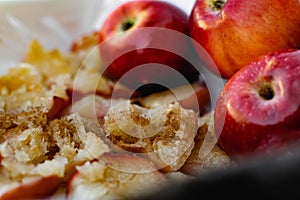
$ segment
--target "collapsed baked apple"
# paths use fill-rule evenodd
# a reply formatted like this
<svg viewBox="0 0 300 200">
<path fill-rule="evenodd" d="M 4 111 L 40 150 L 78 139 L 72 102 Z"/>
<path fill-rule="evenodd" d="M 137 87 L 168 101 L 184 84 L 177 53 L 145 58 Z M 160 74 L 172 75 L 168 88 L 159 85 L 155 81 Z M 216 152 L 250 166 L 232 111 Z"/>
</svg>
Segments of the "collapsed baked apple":
<svg viewBox="0 0 300 200">
<path fill-rule="evenodd" d="M 193 95 L 186 94 L 177 100 L 172 92 L 161 92 L 149 97 L 136 97 L 128 98 L 129 89 L 118 85 L 101 75 L 101 60 L 97 54 L 90 54 L 96 43 L 91 39 L 84 38 L 72 51 L 66 54 L 61 54 L 58 50 L 46 51 L 37 41 L 33 41 L 19 66 L 10 69 L 8 73 L 0 78 L 0 182 L 0 199 L 35 198 L 47 197 L 59 191 L 59 195 L 65 196 L 69 199 L 87 198 L 120 199 L 135 197 L 156 189 L 173 181 L 184 180 L 195 177 L 210 169 L 224 167 L 230 165 L 230 159 L 219 147 L 213 134 L 212 112 L 193 109 L 199 106 L 197 101 L 189 101 Z M 207 94 L 206 86 L 197 81 L 193 86 L 202 94 Z M 207 96 L 203 95 L 202 110 L 208 103 Z M 177 91 L 186 90 L 181 88 Z M 196 95 L 199 101 L 200 96 Z"/>
</svg>

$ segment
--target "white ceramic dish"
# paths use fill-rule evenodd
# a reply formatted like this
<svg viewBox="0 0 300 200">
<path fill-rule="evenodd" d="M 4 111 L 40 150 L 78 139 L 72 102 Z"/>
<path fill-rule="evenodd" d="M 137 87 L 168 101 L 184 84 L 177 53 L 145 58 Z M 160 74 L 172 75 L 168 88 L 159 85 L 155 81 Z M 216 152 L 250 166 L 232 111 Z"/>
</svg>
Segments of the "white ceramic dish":
<svg viewBox="0 0 300 200">
<path fill-rule="evenodd" d="M 54 48 L 58 48 L 63 51 L 67 50 L 71 42 L 82 34 L 87 32 L 94 28 L 100 15 L 99 14 L 104 10 L 102 0 L 19 0 L 0 0 L 0 58 L 1 74 L 5 73 L 7 68 L 12 66 L 19 62 L 27 47 L 29 42 L 33 39 L 37 39 L 41 42 L 43 46 L 50 49 Z"/>
</svg>

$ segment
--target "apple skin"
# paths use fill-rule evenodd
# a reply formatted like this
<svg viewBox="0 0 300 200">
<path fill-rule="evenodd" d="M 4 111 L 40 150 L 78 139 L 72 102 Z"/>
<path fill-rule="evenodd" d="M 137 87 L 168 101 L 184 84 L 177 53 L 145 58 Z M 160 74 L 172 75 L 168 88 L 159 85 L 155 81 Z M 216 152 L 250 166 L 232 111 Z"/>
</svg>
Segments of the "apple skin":
<svg viewBox="0 0 300 200">
<path fill-rule="evenodd" d="M 188 36 L 189 32 L 188 22 L 189 16 L 183 11 L 177 7 L 169 3 L 161 1 L 130 1 L 121 5 L 113 11 L 105 20 L 99 34 L 101 56 L 104 62 L 104 66 L 108 66 L 103 74 L 113 80 L 118 80 L 130 70 L 137 66 L 149 63 L 157 63 L 169 66 L 173 69 L 177 70 L 190 82 L 197 80 L 199 74 L 192 64 L 184 59 L 185 55 L 197 59 L 197 55 L 194 49 L 189 37 L 178 38 L 171 33 L 169 34 L 167 30 L 175 31 Z M 171 81 L 174 87 L 182 84 L 169 73 L 165 73 L 153 68 L 149 65 L 148 67 L 143 69 L 143 72 L 132 73 L 124 80 L 119 81 L 131 89 L 135 89 L 139 86 L 145 85 L 148 83 L 158 83 L 163 82 L 167 79 Z M 161 28 L 166 30 L 163 35 L 149 29 L 147 34 L 139 32 L 139 28 L 148 28 L 150 27 Z M 165 88 L 153 84 L 148 87 L 144 87 L 143 91 L 150 93 L 156 91 L 164 90 Z M 150 48 L 156 44 L 163 44 L 163 49 Z M 180 57 L 171 51 L 175 49 L 180 51 Z M 136 49 L 124 54 L 123 52 L 132 47 Z M 113 59 L 112 64 L 107 61 Z M 136 48 L 142 45 L 141 49 Z M 121 55 L 120 57 L 115 55 Z M 112 37 L 119 36 L 116 38 Z"/>
<path fill-rule="evenodd" d="M 242 68 L 231 77 L 225 85 L 217 101 L 215 108 L 214 119 L 215 131 L 218 138 L 218 142 L 225 152 L 232 157 L 239 158 L 245 155 L 252 155 L 263 154 L 268 155 L 273 152 L 283 150 L 300 139 L 300 125 L 299 121 L 300 117 L 300 50 L 294 49 L 273 52 L 259 58 L 248 65 Z"/>
<path fill-rule="evenodd" d="M 23 183 L 12 182 L 12 183 L 6 185 L 2 183 L 2 189 L 0 193 L 0 198 L 1 200 L 22 199 L 39 199 L 46 198 L 54 194 L 59 188 L 62 179 L 54 175 L 53 176 L 43 177 L 38 177 L 30 181 Z"/>
<path fill-rule="evenodd" d="M 209 91 L 207 87 L 203 82 L 199 81 L 195 81 L 189 85 L 185 85 L 178 87 L 174 88 L 171 90 L 166 90 L 161 92 L 157 92 L 139 99 L 138 97 L 137 102 L 144 107 L 149 108 L 156 104 L 168 104 L 173 102 L 178 101 L 181 106 L 186 109 L 191 109 L 198 113 L 201 116 L 207 113 L 211 110 L 211 105 Z"/>
<path fill-rule="evenodd" d="M 207 64 L 208 68 L 212 71 L 226 79 L 228 79 L 239 69 L 261 56 L 277 50 L 300 47 L 300 5 L 299 0 L 232 0 L 196 0 L 190 16 L 190 36 L 204 48 L 215 62 L 217 68 L 213 65 Z M 213 4 L 214 1 L 220 8 L 215 11 L 209 8 L 209 4 Z M 201 50 L 196 50 L 201 58 L 206 59 Z M 225 3 L 222 7 L 221 2 Z"/>
</svg>

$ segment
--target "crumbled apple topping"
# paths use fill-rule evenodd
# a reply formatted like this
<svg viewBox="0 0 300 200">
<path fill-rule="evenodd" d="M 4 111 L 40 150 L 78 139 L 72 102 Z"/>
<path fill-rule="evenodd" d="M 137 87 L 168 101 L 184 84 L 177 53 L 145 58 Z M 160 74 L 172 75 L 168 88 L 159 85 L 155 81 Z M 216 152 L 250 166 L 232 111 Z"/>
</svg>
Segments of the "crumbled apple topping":
<svg viewBox="0 0 300 200">
<path fill-rule="evenodd" d="M 157 189 L 167 183 L 167 179 L 163 174 L 156 170 L 148 160 L 137 156 L 119 155 L 105 155 L 103 159 L 104 162 L 86 162 L 84 165 L 77 167 L 78 173 L 74 176 L 72 181 L 70 184 L 70 189 L 68 199 L 88 198 L 91 199 L 126 199 L 136 197 L 147 192 Z M 122 165 L 127 164 L 127 171 L 120 170 L 117 166 L 119 166 L 125 169 Z M 105 161 L 109 161 L 110 165 L 105 165 Z M 142 174 L 142 170 L 146 170 Z M 91 191 L 88 193 L 85 191 Z"/>
<path fill-rule="evenodd" d="M 98 159 L 103 153 L 108 151 L 108 147 L 104 144 L 102 140 L 93 133 L 86 131 L 80 117 L 75 114 L 52 120 L 47 117 L 46 113 L 39 109 L 35 109 L 27 112 L 22 112 L 15 115 L 3 114 L 0 116 L 5 119 L 6 123 L 1 127 L 1 142 L 0 146 L 1 164 L 3 170 L 13 178 L 22 178 L 29 175 L 41 175 L 43 176 L 56 175 L 64 178 L 66 165 L 72 163 L 75 165 L 88 160 Z"/>
<path fill-rule="evenodd" d="M 60 98 L 66 101 L 70 98 L 67 93 L 68 89 L 79 91 L 83 93 L 94 92 L 94 93 L 98 92 L 109 95 L 111 91 L 112 83 L 104 78 L 100 77 L 101 60 L 95 55 L 99 52 L 95 51 L 89 55 L 89 59 L 86 59 L 88 52 L 81 51 L 77 53 L 70 53 L 66 55 L 61 54 L 58 50 L 47 51 L 40 45 L 38 41 L 33 41 L 30 45 L 26 54 L 20 64 L 10 69 L 6 75 L 0 77 L 0 109 L 6 112 L 13 113 L 21 111 L 25 111 L 35 107 L 46 107 L 49 111 L 53 105 L 53 98 Z"/>
<path fill-rule="evenodd" d="M 194 111 L 181 108 L 178 102 L 172 104 L 162 105 L 158 105 L 152 108 L 148 109 L 132 104 L 128 101 L 124 101 L 111 107 L 104 119 L 104 129 L 107 135 L 113 143 L 126 150 L 133 150 L 138 152 L 147 154 L 156 163 L 164 167 L 166 167 L 171 171 L 176 171 L 182 166 L 189 155 L 194 145 L 193 139 L 197 131 L 197 115 Z"/>
<path fill-rule="evenodd" d="M 59 182 L 68 183 L 72 191 L 68 199 L 76 198 L 87 195 L 86 190 L 93 197 L 122 198 L 131 197 L 166 183 L 167 179 L 184 179 L 190 176 L 180 171 L 183 166 L 189 171 L 190 166 L 202 166 L 194 155 L 200 144 L 195 138 L 199 133 L 199 126 L 205 131 L 198 121 L 200 115 L 191 109 L 184 109 L 178 101 L 174 100 L 161 103 L 157 100 L 147 99 L 148 106 L 138 105 L 123 97 L 132 92 L 128 88 L 118 85 L 102 76 L 101 60 L 98 51 L 90 47 L 89 43 L 96 45 L 94 33 L 91 39 L 85 38 L 82 43 L 74 44 L 73 51 L 63 56 L 58 50 L 47 51 L 36 41 L 32 42 L 22 62 L 17 66 L 10 69 L 6 75 L 0 77 L 0 196 L 12 190 L 8 188 L 22 187 L 23 181 L 35 178 L 44 178 L 55 177 L 53 191 Z M 208 167 L 215 161 L 205 160 Z M 168 93 L 159 93 L 168 96 Z M 215 165 L 224 165 L 220 162 Z M 186 162 L 190 156 L 190 162 Z M 221 154 L 210 154 L 218 156 Z"/>
</svg>

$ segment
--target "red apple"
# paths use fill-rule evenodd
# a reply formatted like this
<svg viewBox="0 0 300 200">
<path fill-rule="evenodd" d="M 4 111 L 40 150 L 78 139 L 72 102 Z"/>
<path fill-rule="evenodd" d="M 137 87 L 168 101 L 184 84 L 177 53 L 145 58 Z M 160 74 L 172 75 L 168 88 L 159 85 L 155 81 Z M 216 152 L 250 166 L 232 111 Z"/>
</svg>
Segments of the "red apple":
<svg viewBox="0 0 300 200">
<path fill-rule="evenodd" d="M 218 69 L 212 65 L 206 64 L 212 71 L 227 79 L 233 75 L 237 70 L 261 56 L 281 49 L 294 48 L 300 47 L 300 5 L 299 0 L 208 0 L 196 0 L 190 16 L 190 35 L 195 40 L 208 52 L 216 64 Z M 201 50 L 196 48 L 200 57 L 206 59 Z"/>
<path fill-rule="evenodd" d="M 100 52 L 106 68 L 104 75 L 114 80 L 118 80 L 125 85 L 133 89 L 141 88 L 140 86 L 152 83 L 158 83 L 148 87 L 143 87 L 142 90 L 148 93 L 165 89 L 162 87 L 156 87 L 159 85 L 170 87 L 181 85 L 181 81 L 177 74 L 173 73 L 174 69 L 178 71 L 185 81 L 191 82 L 197 80 L 199 74 L 192 64 L 185 59 L 186 57 L 193 58 L 197 58 L 189 37 L 188 16 L 184 11 L 173 5 L 162 1 L 130 1 L 121 5 L 110 14 L 105 21 L 100 31 Z M 129 71 L 141 65 L 144 67 L 136 71 Z M 161 65 L 168 66 L 169 70 L 167 70 Z"/>
<path fill-rule="evenodd" d="M 268 154 L 278 150 L 282 150 L 300 139 L 300 125 L 299 121 L 300 117 L 300 50 L 290 50 L 277 51 L 260 57 L 255 61 L 241 69 L 230 78 L 223 89 L 216 104 L 214 117 L 215 123 L 215 129 L 219 143 L 226 153 L 233 157 L 241 157 L 240 155 Z"/>
</svg>

